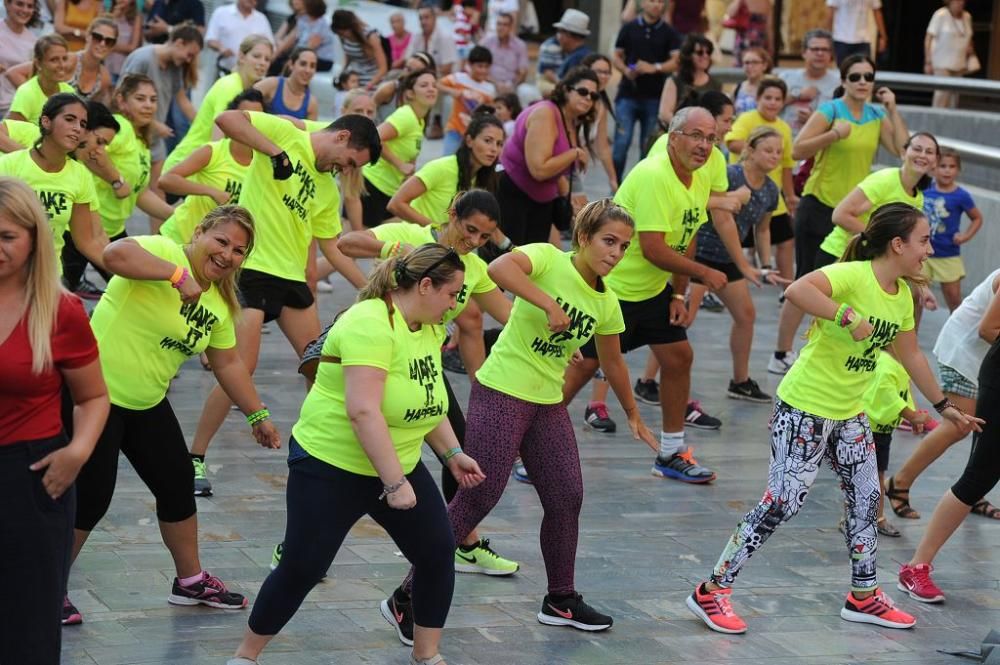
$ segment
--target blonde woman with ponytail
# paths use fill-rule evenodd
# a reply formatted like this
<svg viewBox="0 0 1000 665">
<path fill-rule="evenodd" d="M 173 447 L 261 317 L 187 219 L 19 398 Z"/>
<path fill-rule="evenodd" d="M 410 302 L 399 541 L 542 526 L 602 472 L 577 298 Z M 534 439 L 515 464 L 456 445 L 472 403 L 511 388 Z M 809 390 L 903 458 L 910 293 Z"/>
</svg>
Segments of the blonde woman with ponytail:
<svg viewBox="0 0 1000 665">
<path fill-rule="evenodd" d="M 0 350 L 5 364 L 0 376 L 0 499 L 5 545 L 0 551 L 0 581 L 7 594 L 18 594 L 17 612 L 5 612 L 0 631 L 0 662 L 59 664 L 61 626 L 56 618 L 63 602 L 76 497 L 73 481 L 91 453 L 109 412 L 108 396 L 100 368 L 97 346 L 81 302 L 61 288 L 57 269 L 58 262 L 47 217 L 34 191 L 18 179 L 0 176 Z M 73 436 L 66 437 L 59 405 L 65 388 L 73 400 Z"/>
<path fill-rule="evenodd" d="M 441 497 L 433 478 L 419 458 L 425 439 L 449 468 L 461 487 L 470 489 L 485 479 L 477 463 L 463 452 L 445 415 L 448 407 L 440 355 L 441 324 L 463 289 L 465 267 L 456 251 L 431 242 L 382 262 L 373 272 L 354 305 L 335 321 L 323 345 L 315 382 L 305 400 L 290 439 L 286 529 L 282 557 L 261 588 L 249 618 L 248 627 L 230 665 L 253 665 L 268 642 L 284 628 L 316 582 L 322 578 L 352 526 L 366 513 L 383 526 L 415 568 L 414 583 L 421 595 L 411 642 L 411 665 L 444 665 L 438 649 L 454 586 L 454 541 Z"/>
<path fill-rule="evenodd" d="M 108 509 L 114 491 L 120 452 L 125 454 L 156 499 L 156 511 L 161 534 L 175 564 L 176 575 L 168 602 L 178 605 L 202 605 L 237 610 L 247 605 L 245 596 L 228 591 L 222 581 L 203 570 L 198 551 L 197 519 L 191 465 L 185 439 L 166 394 L 172 378 L 187 359 L 205 351 L 220 386 L 245 414 L 254 438 L 265 448 L 280 448 L 280 436 L 258 395 L 250 374 L 236 350 L 235 323 L 241 313 L 236 294 L 237 273 L 254 244 L 254 223 L 248 211 L 237 206 L 223 205 L 207 213 L 189 244 L 182 246 L 163 236 L 141 236 L 113 241 L 104 251 L 104 267 L 114 275 L 93 314 L 92 323 L 112 404 L 107 424 L 78 480 L 79 502 L 76 518 L 75 558 Z M 67 600 L 67 620 L 81 616 Z"/>
<path fill-rule="evenodd" d="M 689 609 L 713 630 L 724 633 L 746 633 L 747 625 L 731 607 L 730 590 L 742 568 L 779 526 L 793 518 L 801 508 L 824 460 L 834 469 L 844 490 L 846 559 L 851 565 L 851 585 L 839 615 L 844 620 L 906 630 L 916 624 L 913 616 L 896 608 L 879 586 L 876 573 L 878 535 L 876 523 L 881 492 L 873 437 L 865 410 L 867 389 L 875 382 L 878 354 L 891 344 L 894 355 L 935 410 L 964 433 L 979 431 L 983 421 L 962 412 L 944 396 L 918 344 L 909 281 L 920 281 L 923 264 L 931 254 L 930 227 L 922 211 L 903 203 L 890 203 L 874 211 L 865 230 L 851 240 L 841 260 L 804 275 L 784 291 L 789 302 L 815 318 L 805 347 L 780 384 L 771 423 L 771 459 L 766 491 L 757 506 L 748 512 L 729 539 L 709 578 L 698 585 L 686 601 Z"/>
</svg>

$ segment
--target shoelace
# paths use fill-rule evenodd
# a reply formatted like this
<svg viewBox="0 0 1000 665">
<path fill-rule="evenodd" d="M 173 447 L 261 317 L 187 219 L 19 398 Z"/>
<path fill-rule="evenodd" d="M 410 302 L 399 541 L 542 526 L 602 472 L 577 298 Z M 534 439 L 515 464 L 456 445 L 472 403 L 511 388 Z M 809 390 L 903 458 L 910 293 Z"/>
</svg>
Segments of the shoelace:
<svg viewBox="0 0 1000 665">
<path fill-rule="evenodd" d="M 595 415 L 596 414 L 597 418 L 602 420 L 609 419 L 609 413 L 605 404 L 598 404 L 592 408 Z"/>
<path fill-rule="evenodd" d="M 913 566 L 910 570 L 912 576 L 916 584 L 923 585 L 929 585 L 933 584 L 930 575 L 931 570 L 930 566 Z"/>
<path fill-rule="evenodd" d="M 704 411 L 702 409 L 701 404 L 699 400 L 693 400 L 689 402 L 689 406 L 690 406 L 692 411 L 695 411 L 701 414 L 704 414 Z"/>
<path fill-rule="evenodd" d="M 693 447 L 687 446 L 686 450 L 677 453 L 677 456 L 695 467 L 698 463 L 693 456 Z"/>
<path fill-rule="evenodd" d="M 217 577 L 206 573 L 204 578 L 201 582 L 204 588 L 208 588 L 220 593 L 227 593 L 228 590 L 223 582 Z"/>
<path fill-rule="evenodd" d="M 871 598 L 872 603 L 877 603 L 883 605 L 889 609 L 895 609 L 894 602 L 882 591 L 880 591 Z"/>
<path fill-rule="evenodd" d="M 727 617 L 735 616 L 735 612 L 732 610 L 730 595 L 720 592 L 710 592 L 714 601 L 719 609 L 720 613 Z"/>
<path fill-rule="evenodd" d="M 489 544 L 490 542 L 489 538 L 481 539 L 478 545 L 478 548 L 486 552 L 495 558 L 500 558 L 495 551 L 493 551 Z"/>
</svg>

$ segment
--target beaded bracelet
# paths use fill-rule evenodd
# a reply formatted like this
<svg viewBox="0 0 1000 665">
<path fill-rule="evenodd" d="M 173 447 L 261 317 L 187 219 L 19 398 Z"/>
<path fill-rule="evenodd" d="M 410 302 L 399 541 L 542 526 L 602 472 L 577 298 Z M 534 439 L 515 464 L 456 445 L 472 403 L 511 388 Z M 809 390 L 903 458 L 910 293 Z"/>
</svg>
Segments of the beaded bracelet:
<svg viewBox="0 0 1000 665">
<path fill-rule="evenodd" d="M 383 490 L 377 499 L 380 501 L 386 498 L 390 494 L 392 494 L 399 490 L 399 489 L 408 482 L 404 475 L 397 483 L 390 485 L 383 485 Z"/>
<path fill-rule="evenodd" d="M 188 268 L 177 265 L 174 272 L 169 281 L 174 288 L 179 289 L 181 285 L 185 282 L 189 275 Z"/>
<path fill-rule="evenodd" d="M 933 405 L 933 407 L 939 414 L 943 414 L 943 412 L 949 408 L 954 408 L 957 410 L 961 411 L 951 400 L 946 397 Z"/>
<path fill-rule="evenodd" d="M 261 422 L 272 417 L 267 408 L 263 408 L 248 415 L 246 417 L 248 424 L 252 427 Z"/>
<path fill-rule="evenodd" d="M 449 461 L 452 458 L 464 452 L 460 447 L 454 447 L 445 452 L 443 458 L 445 462 Z"/>
</svg>

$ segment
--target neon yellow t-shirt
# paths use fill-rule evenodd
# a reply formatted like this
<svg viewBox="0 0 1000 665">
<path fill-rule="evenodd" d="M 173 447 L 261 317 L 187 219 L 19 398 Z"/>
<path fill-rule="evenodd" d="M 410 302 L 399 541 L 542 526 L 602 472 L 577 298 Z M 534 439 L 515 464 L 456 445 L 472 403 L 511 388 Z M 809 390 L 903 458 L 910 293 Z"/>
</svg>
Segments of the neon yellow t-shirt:
<svg viewBox="0 0 1000 665">
<path fill-rule="evenodd" d="M 234 72 L 217 80 L 208 91 L 202 101 L 186 135 L 167 157 L 163 167 L 163 172 L 167 171 L 187 157 L 199 147 L 212 141 L 212 132 L 216 117 L 223 112 L 233 99 L 245 90 L 242 79 L 238 72 Z"/>
<path fill-rule="evenodd" d="M 897 280 L 897 293 L 893 295 L 883 291 L 876 278 L 869 260 L 833 264 L 820 269 L 832 284 L 832 300 L 850 305 L 858 314 L 867 318 L 874 328 L 872 336 L 860 342 L 854 341 L 849 331 L 828 320 L 817 320 L 810 332 L 808 342 L 778 388 L 778 397 L 793 407 L 823 418 L 843 420 L 853 417 L 865 409 L 865 393 L 872 383 L 880 350 L 892 343 L 898 332 L 912 330 L 914 326 L 912 297 L 909 287 L 903 279 Z"/>
<path fill-rule="evenodd" d="M 419 119 L 410 104 L 404 104 L 386 118 L 385 122 L 393 126 L 397 132 L 397 136 L 391 140 L 384 142 L 383 146 L 404 162 L 413 162 L 420 153 L 425 125 L 424 120 Z M 401 185 L 404 179 L 404 175 L 384 158 L 380 157 L 376 164 L 367 164 L 363 166 L 363 175 L 370 183 L 385 195 L 392 196 Z"/>
<path fill-rule="evenodd" d="M 334 238 L 341 232 L 340 195 L 332 173 L 318 172 L 309 132 L 296 128 L 290 121 L 262 112 L 248 112 L 253 126 L 287 152 L 295 170 L 293 176 L 286 180 L 274 180 L 270 156 L 255 151 L 245 181 L 252 184 L 241 192 L 240 205 L 250 211 L 255 221 L 255 248 L 242 267 L 290 280 L 304 282 L 309 245 L 313 238 Z"/>
<path fill-rule="evenodd" d="M 711 183 L 711 193 L 724 193 L 728 191 L 728 182 L 726 157 L 721 148 L 716 144 L 702 169 L 708 169 Z M 660 136 L 647 153 L 647 157 L 660 156 L 666 155 L 668 146 L 668 133 Z"/>
<path fill-rule="evenodd" d="M 411 202 L 411 206 L 423 215 L 432 220 L 437 228 L 449 222 L 448 210 L 457 192 L 459 170 L 457 156 L 452 155 L 429 161 L 414 174 L 425 185 L 426 191 Z"/>
<path fill-rule="evenodd" d="M 844 120 L 851 124 L 851 133 L 844 140 L 839 140 L 817 153 L 813 168 L 804 187 L 804 195 L 812 195 L 825 205 L 834 209 L 869 173 L 879 145 L 882 121 L 885 115 L 884 109 L 865 103 L 860 120 L 854 117 L 842 98 L 822 103 L 816 111 L 823 115 L 831 125 L 836 121 Z"/>
<path fill-rule="evenodd" d="M 463 286 L 456 299 L 456 307 L 445 314 L 444 321 L 449 322 L 459 315 L 465 308 L 471 295 L 489 292 L 498 288 L 487 274 L 487 264 L 474 251 L 460 256 L 465 268 Z M 408 244 L 415 248 L 423 244 L 439 242 L 439 235 L 430 228 L 407 222 L 397 222 L 378 225 L 370 230 L 376 238 L 384 242 Z"/>
<path fill-rule="evenodd" d="M 40 129 L 37 123 L 34 124 L 29 122 L 8 119 L 1 122 L 6 127 L 9 138 L 26 149 L 30 149 L 40 137 Z"/>
<path fill-rule="evenodd" d="M 340 363 L 319 363 L 315 383 L 307 395 L 292 433 L 304 450 L 314 457 L 346 471 L 367 476 L 378 475 L 356 436 L 346 412 L 344 366 L 364 366 L 377 368 L 387 372 L 381 407 L 395 449 L 405 473 L 410 473 L 419 461 L 423 439 L 445 418 L 448 408 L 448 399 L 444 385 L 440 351 L 440 326 L 424 325 L 417 331 L 411 331 L 397 308 L 393 310 L 391 323 L 385 300 L 371 299 L 354 304 L 333 325 L 323 346 L 323 355 L 340 357 Z"/>
<path fill-rule="evenodd" d="M 95 175 L 93 179 L 97 195 L 99 213 L 106 232 L 110 238 L 124 233 L 126 222 L 135 209 L 138 196 L 148 187 L 151 168 L 151 154 L 149 148 L 136 133 L 130 120 L 119 114 L 114 115 L 120 125 L 120 129 L 113 140 L 106 146 L 106 153 L 124 181 L 131 187 L 131 194 L 124 198 L 118 198 L 110 184 Z"/>
<path fill-rule="evenodd" d="M 595 335 L 616 335 L 626 330 L 616 294 L 606 286 L 604 292 L 598 292 L 587 284 L 572 263 L 573 253 L 562 251 L 547 242 L 519 246 L 515 251 L 522 252 L 531 262 L 530 280 L 538 287 L 557 301 L 572 321 L 566 332 L 549 333 L 545 312 L 522 298 L 515 299 L 510 317 L 485 362 L 476 374 L 476 380 L 485 386 L 528 402 L 539 404 L 556 404 L 561 402 L 565 370 L 574 352 Z"/>
<path fill-rule="evenodd" d="M 91 322 L 100 352 L 102 371 L 108 387 L 111 403 L 128 409 L 141 410 L 153 407 L 163 399 L 173 377 L 184 362 L 209 347 L 223 349 L 234 348 L 236 341 L 233 317 L 215 285 L 203 293 L 196 304 L 182 304 L 178 291 L 166 280 L 134 280 L 114 275 L 94 311 Z M 182 248 L 171 240 L 161 236 L 138 236 L 132 238 L 151 254 L 190 270 L 190 264 Z"/>
<path fill-rule="evenodd" d="M 88 211 L 96 201 L 96 194 L 91 174 L 83 165 L 68 158 L 62 170 L 55 173 L 46 172 L 39 167 L 32 158 L 30 150 L 20 150 L 15 152 L 0 156 L 0 175 L 18 178 L 28 184 L 36 193 L 48 216 L 55 244 L 56 256 L 60 258 L 64 242 L 64 233 L 68 230 L 74 204 L 86 205 Z M 58 261 L 60 274 L 62 274 L 62 260 Z M 90 223 L 89 213 L 86 223 Z"/>
<path fill-rule="evenodd" d="M 41 89 L 37 76 L 33 76 L 15 90 L 8 113 L 19 112 L 26 122 L 38 125 L 42 110 L 49 97 Z M 58 92 L 73 93 L 75 92 L 72 86 L 64 82 L 58 82 Z"/>
<path fill-rule="evenodd" d="M 790 126 L 781 118 L 777 118 L 773 121 L 766 120 L 757 109 L 742 113 L 737 118 L 725 138 L 726 143 L 733 140 L 746 141 L 753 130 L 760 126 L 771 127 L 780 133 L 782 138 L 782 160 L 779 166 L 769 173 L 769 177 L 779 187 L 779 192 L 783 192 L 783 170 L 795 167 L 795 161 L 792 157 L 792 134 Z M 784 196 L 780 193 L 777 207 L 773 213 L 774 216 L 787 214 L 788 210 L 784 200 Z M 740 160 L 740 155 L 730 152 L 730 164 L 737 164 Z"/>
<path fill-rule="evenodd" d="M 227 138 L 207 145 L 213 151 L 207 166 L 188 177 L 193 181 L 230 193 L 229 204 L 238 204 L 243 184 L 246 180 L 249 166 L 244 166 L 235 160 L 231 151 L 231 140 Z M 179 244 L 185 244 L 189 242 L 196 227 L 209 212 L 217 207 L 216 201 L 208 196 L 188 195 L 161 227 L 160 234 L 170 238 Z"/>
<path fill-rule="evenodd" d="M 636 223 L 636 233 L 645 232 L 663 233 L 666 244 L 683 255 L 699 229 L 708 219 L 706 207 L 711 191 L 712 173 L 704 166 L 693 173 L 691 187 L 687 187 L 678 179 L 668 155 L 664 154 L 641 160 L 626 176 L 613 200 L 630 213 Z M 657 296 L 665 287 L 672 274 L 656 266 L 643 256 L 638 237 L 635 237 L 620 262 L 608 276 L 606 282 L 623 300 L 633 302 L 642 301 Z"/>
<path fill-rule="evenodd" d="M 877 361 L 874 380 L 865 395 L 865 408 L 873 433 L 891 434 L 899 424 L 902 418 L 903 408 L 917 410 L 910 390 L 910 378 L 904 367 L 888 353 L 880 352 Z"/>
<path fill-rule="evenodd" d="M 894 202 L 905 203 L 919 210 L 923 209 L 924 198 L 923 192 L 918 189 L 915 196 L 911 196 L 902 186 L 900 168 L 885 168 L 869 175 L 857 185 L 872 204 L 871 208 L 858 218 L 867 224 L 871 214 L 881 206 Z M 835 224 L 833 228 L 820 245 L 820 249 L 833 256 L 841 258 L 854 234 Z"/>
</svg>

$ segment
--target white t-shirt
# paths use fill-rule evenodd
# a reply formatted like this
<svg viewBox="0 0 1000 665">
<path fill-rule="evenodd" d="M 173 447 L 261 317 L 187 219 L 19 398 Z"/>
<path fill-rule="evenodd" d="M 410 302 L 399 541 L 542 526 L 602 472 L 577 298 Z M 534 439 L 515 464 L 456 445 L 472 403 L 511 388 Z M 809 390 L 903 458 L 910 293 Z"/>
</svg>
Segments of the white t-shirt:
<svg viewBox="0 0 1000 665">
<path fill-rule="evenodd" d="M 941 7 L 933 15 L 928 25 L 926 32 L 934 38 L 931 54 L 931 61 L 933 69 L 943 69 L 956 71 L 965 69 L 967 60 L 967 49 L 973 34 L 971 14 L 965 11 L 960 19 L 953 16 L 947 7 Z"/>
<path fill-rule="evenodd" d="M 487 0 L 487 13 L 485 34 L 490 35 L 495 34 L 497 17 L 501 13 L 517 13 L 519 9 L 519 0 Z M 519 26 L 515 25 L 512 32 L 516 35 L 519 30 Z"/>
<path fill-rule="evenodd" d="M 33 57 L 33 48 L 38 36 L 27 27 L 19 34 L 12 31 L 5 20 L 0 20 L 0 65 L 7 69 L 25 62 L 31 61 Z"/>
<path fill-rule="evenodd" d="M 852 44 L 874 42 L 874 37 L 869 30 L 869 20 L 872 12 L 882 8 L 882 0 L 827 0 L 827 6 L 836 10 L 834 17 L 832 34 L 835 41 Z"/>
<path fill-rule="evenodd" d="M 218 7 L 211 15 L 205 34 L 205 41 L 214 40 L 220 42 L 223 51 L 230 50 L 235 54 L 239 53 L 239 47 L 242 41 L 250 35 L 255 34 L 266 36 L 274 44 L 274 36 L 269 22 L 265 15 L 259 11 L 252 10 L 250 16 L 244 16 L 237 8 L 235 4 L 226 4 Z M 222 68 L 232 71 L 236 64 L 236 55 L 220 59 L 219 64 Z"/>
<path fill-rule="evenodd" d="M 821 103 L 832 100 L 834 91 L 841 83 L 838 70 L 829 69 L 821 79 L 814 79 L 807 77 L 805 68 L 778 70 L 778 75 L 786 84 L 788 88 L 788 100 L 796 100 L 804 88 L 815 87 L 818 91 L 817 95 L 811 102 L 799 101 L 790 101 L 782 112 L 782 118 L 791 127 L 793 135 L 797 135 L 805 122 L 799 120 L 799 109 L 806 109 L 811 112 L 816 110 Z"/>
<path fill-rule="evenodd" d="M 1000 270 L 996 270 L 967 296 L 943 325 L 936 342 L 933 351 L 939 362 L 954 369 L 974 384 L 978 384 L 978 376 L 981 365 L 990 345 L 979 336 L 979 325 L 993 297 L 992 283 L 1000 274 Z"/>
</svg>

